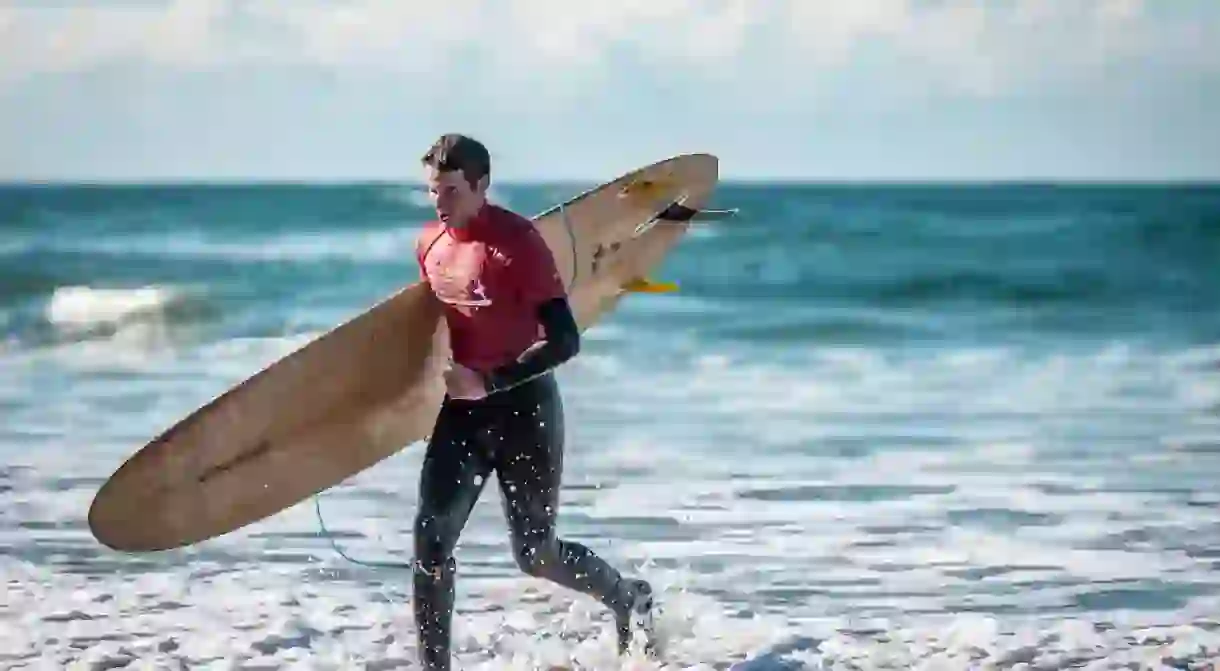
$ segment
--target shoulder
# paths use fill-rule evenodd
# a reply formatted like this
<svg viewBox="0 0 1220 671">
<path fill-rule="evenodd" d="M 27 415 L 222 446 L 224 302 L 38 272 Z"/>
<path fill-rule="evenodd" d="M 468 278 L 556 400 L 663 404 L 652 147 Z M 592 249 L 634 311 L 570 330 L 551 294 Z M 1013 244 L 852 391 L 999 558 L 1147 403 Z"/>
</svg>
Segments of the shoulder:
<svg viewBox="0 0 1220 671">
<path fill-rule="evenodd" d="M 492 214 L 496 219 L 496 227 L 498 242 L 502 245 L 506 245 L 516 250 L 536 251 L 549 249 L 541 233 L 536 227 L 532 220 L 515 212 L 499 206 L 493 206 Z"/>
<path fill-rule="evenodd" d="M 498 230 L 509 232 L 530 230 L 534 230 L 533 221 L 526 217 L 505 207 L 493 204 L 489 204 L 488 209 L 490 216 L 494 218 Z"/>
<path fill-rule="evenodd" d="M 521 296 L 525 302 L 536 303 L 566 295 L 562 277 L 557 268 L 552 250 L 534 221 L 503 208 L 497 208 L 495 214 L 499 219 L 496 227 L 498 243 L 492 253 L 501 255 L 501 262 L 516 283 Z"/>
</svg>

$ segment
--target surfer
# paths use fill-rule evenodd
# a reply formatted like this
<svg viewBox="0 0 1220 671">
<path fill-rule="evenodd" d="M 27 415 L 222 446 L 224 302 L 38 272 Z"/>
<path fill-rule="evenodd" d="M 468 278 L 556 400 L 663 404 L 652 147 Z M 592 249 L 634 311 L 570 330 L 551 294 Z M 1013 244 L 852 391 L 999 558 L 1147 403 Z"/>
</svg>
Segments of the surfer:
<svg viewBox="0 0 1220 671">
<path fill-rule="evenodd" d="M 459 536 L 489 474 L 496 471 L 515 560 L 522 571 L 594 597 L 610 608 L 615 617 L 620 654 L 626 650 L 635 630 L 642 630 L 651 645 L 652 587 L 644 580 L 626 578 L 584 545 L 555 536 L 564 449 L 564 413 L 553 370 L 579 353 L 580 334 L 548 245 L 529 220 L 487 200 L 491 161 L 485 145 L 467 136 L 446 133 L 422 157 L 429 193 L 438 215 L 415 240 L 420 270 L 442 304 L 450 335 L 453 360 L 445 374 L 446 394 L 425 452 L 419 484 L 419 506 L 414 525 L 414 607 L 421 661 L 427 669 L 449 669 L 455 564 L 453 554 Z"/>
</svg>

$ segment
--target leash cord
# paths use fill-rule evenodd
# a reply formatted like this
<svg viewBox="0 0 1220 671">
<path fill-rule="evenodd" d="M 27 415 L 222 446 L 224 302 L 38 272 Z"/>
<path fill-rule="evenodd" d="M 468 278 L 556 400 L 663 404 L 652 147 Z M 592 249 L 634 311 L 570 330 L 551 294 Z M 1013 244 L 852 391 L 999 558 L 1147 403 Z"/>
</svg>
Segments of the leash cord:
<svg viewBox="0 0 1220 671">
<path fill-rule="evenodd" d="M 321 534 L 329 543 L 332 549 L 342 558 L 353 564 L 370 568 L 412 570 L 412 563 L 386 562 L 363 560 L 351 557 L 339 546 L 333 534 L 327 529 L 320 506 L 320 495 L 314 495 L 315 511 Z"/>
</svg>

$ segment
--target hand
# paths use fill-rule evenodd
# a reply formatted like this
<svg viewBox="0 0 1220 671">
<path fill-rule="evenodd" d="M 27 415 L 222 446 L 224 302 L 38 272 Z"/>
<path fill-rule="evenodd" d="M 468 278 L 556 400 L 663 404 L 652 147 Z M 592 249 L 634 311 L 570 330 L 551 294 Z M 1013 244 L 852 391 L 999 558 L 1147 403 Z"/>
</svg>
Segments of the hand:
<svg viewBox="0 0 1220 671">
<path fill-rule="evenodd" d="M 478 372 L 451 361 L 449 368 L 444 371 L 447 394 L 452 398 L 466 400 L 478 400 L 486 397 L 488 393 L 485 380 Z"/>
</svg>

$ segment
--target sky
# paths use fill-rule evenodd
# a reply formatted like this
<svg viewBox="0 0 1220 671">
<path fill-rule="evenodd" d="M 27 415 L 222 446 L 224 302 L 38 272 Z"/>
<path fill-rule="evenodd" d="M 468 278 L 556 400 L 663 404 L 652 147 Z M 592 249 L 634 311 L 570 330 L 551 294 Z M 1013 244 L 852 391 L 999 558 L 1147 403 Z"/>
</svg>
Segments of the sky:
<svg viewBox="0 0 1220 671">
<path fill-rule="evenodd" d="M 0 0 L 0 180 L 419 180 L 419 156 L 441 132 L 467 132 L 490 146 L 498 180 L 602 179 L 679 152 L 715 152 L 725 179 L 876 180 L 1220 180 L 1220 1 L 1198 0 L 621 0 L 583 4 L 553 0 L 91 0 Z"/>
</svg>

